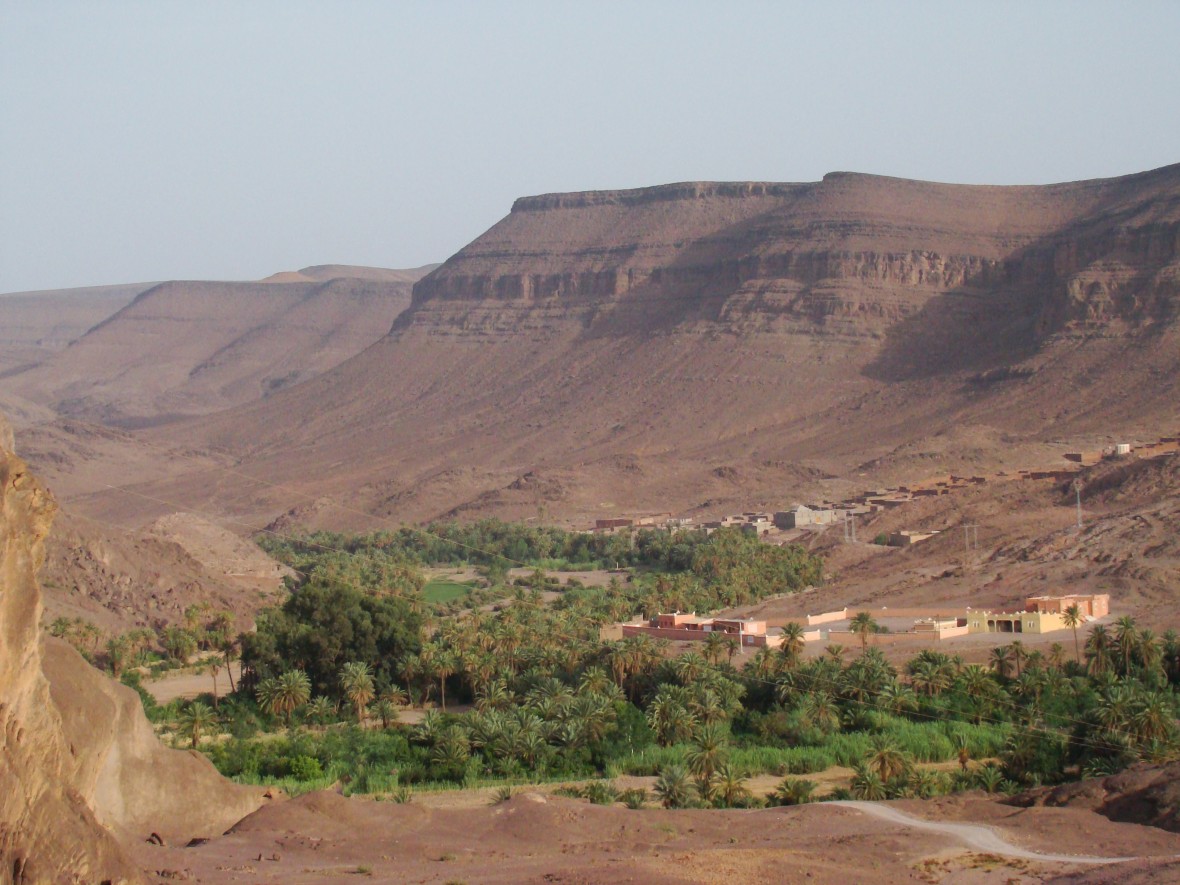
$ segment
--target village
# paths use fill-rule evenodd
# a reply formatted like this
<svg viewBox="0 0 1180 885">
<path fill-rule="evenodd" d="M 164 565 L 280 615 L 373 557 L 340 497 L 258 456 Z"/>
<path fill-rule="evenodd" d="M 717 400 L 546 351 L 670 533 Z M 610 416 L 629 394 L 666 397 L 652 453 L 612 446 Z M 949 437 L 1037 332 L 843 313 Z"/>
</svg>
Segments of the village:
<svg viewBox="0 0 1180 885">
<path fill-rule="evenodd" d="M 614 634 L 623 637 L 642 635 L 675 643 L 701 642 L 719 634 L 737 647 L 736 653 L 782 646 L 786 624 L 796 624 L 803 629 L 791 632 L 794 640 L 823 647 L 837 642 L 864 642 L 852 620 L 859 614 L 872 621 L 872 643 L 913 648 L 969 637 L 986 647 L 1012 640 L 1013 635 L 1041 636 L 1075 630 L 1111 618 L 1111 600 L 1108 594 L 1063 592 L 1029 596 L 1011 611 L 965 608 L 843 608 L 789 619 L 742 616 L 739 612 L 713 618 L 685 612 L 659 613 L 650 618 L 616 625 Z M 668 513 L 597 519 L 594 533 L 631 533 L 654 528 L 673 530 L 695 529 L 710 534 L 722 528 L 735 528 L 773 544 L 794 543 L 806 533 L 822 532 L 840 525 L 845 542 L 857 542 L 857 517 L 900 507 L 916 500 L 954 493 L 990 483 L 1017 482 L 1066 482 L 1077 477 L 1082 470 L 1105 460 L 1160 457 L 1180 451 L 1180 436 L 1168 436 L 1144 445 L 1118 444 L 1102 450 L 1064 452 L 1062 457 L 1069 465 L 1054 469 L 1003 471 L 988 475 L 938 477 L 912 484 L 866 491 L 841 501 L 800 504 L 775 512 L 745 512 L 699 523 Z M 899 530 L 872 539 L 871 543 L 905 549 L 940 534 L 945 529 Z M 976 526 L 966 526 L 965 543 L 970 550 Z"/>
</svg>

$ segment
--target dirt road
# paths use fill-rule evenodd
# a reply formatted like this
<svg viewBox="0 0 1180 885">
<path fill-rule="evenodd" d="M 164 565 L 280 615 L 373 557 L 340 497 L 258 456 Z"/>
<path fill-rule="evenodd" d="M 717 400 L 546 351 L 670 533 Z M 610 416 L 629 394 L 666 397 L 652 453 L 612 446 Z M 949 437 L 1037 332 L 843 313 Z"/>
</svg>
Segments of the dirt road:
<svg viewBox="0 0 1180 885">
<path fill-rule="evenodd" d="M 1043 853 L 1022 848 L 1009 842 L 988 826 L 971 824 L 934 822 L 916 817 L 884 804 L 864 801 L 837 801 L 828 804 L 853 809 L 904 826 L 953 836 L 972 848 L 996 855 L 1035 861 L 1092 864 L 1109 864 L 1126 862 L 1137 859 L 1132 857 L 1101 857 L 1082 855 Z"/>
</svg>

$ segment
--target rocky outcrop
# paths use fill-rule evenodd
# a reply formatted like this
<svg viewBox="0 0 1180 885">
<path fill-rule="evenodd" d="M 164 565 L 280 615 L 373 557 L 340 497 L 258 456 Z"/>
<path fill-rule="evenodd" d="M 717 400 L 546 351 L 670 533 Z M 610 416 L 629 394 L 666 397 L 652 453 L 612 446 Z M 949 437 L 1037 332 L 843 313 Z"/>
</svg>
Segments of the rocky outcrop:
<svg viewBox="0 0 1180 885">
<path fill-rule="evenodd" d="M 118 881 L 136 878 L 136 872 L 115 839 L 101 825 L 72 782 L 74 759 L 65 737 L 60 716 L 50 700 L 49 687 L 41 669 L 40 602 L 35 576 L 54 508 L 51 500 L 28 474 L 24 465 L 11 452 L 11 433 L 0 418 L 0 439 L 9 443 L 0 453 L 0 748 L 0 881 L 18 882 L 69 881 L 81 882 Z"/>
<path fill-rule="evenodd" d="M 1045 787 L 1012 798 L 1008 803 L 1022 807 L 1065 807 L 1092 810 L 1114 821 L 1152 826 L 1180 833 L 1180 764 L 1154 765 L 1140 763 L 1118 774 L 1102 778 L 1092 778 L 1055 787 Z"/>
<path fill-rule="evenodd" d="M 794 328 L 872 335 L 882 333 L 939 292 L 991 297 L 1015 288 L 1041 302 L 1039 334 L 1062 331 L 1079 322 L 1159 318 L 1161 300 L 1176 309 L 1176 263 L 1180 257 L 1180 166 L 1125 178 L 1040 187 L 969 187 L 836 173 L 810 184 L 681 184 L 635 190 L 550 195 L 518 199 L 510 215 L 415 286 L 414 307 L 428 310 L 404 315 L 401 325 L 439 322 L 438 303 L 521 302 L 539 307 L 554 300 L 582 316 L 601 314 L 603 302 L 627 298 L 660 303 L 661 313 L 726 323 L 745 312 L 790 318 Z M 703 300 L 711 310 L 693 309 Z"/>
<path fill-rule="evenodd" d="M 205 759 L 159 746 L 134 692 L 103 677 L 66 646 L 44 647 L 40 630 L 41 600 L 36 577 L 56 505 L 11 450 L 11 433 L 0 418 L 0 560 L 0 882 L 130 881 L 139 877 L 115 836 L 142 840 L 153 832 L 179 839 L 215 835 L 260 804 L 259 792 L 239 787 L 222 779 Z"/>
<path fill-rule="evenodd" d="M 238 786 L 220 776 L 206 757 L 195 751 L 172 750 L 162 746 L 144 715 L 138 694 L 91 668 L 69 644 L 53 639 L 43 647 L 43 670 L 49 682 L 51 700 L 61 716 L 64 737 L 72 752 L 71 784 L 94 811 L 98 821 L 118 834 L 141 842 L 154 833 L 169 843 L 185 843 L 192 839 L 215 837 L 261 805 L 263 790 Z"/>
</svg>

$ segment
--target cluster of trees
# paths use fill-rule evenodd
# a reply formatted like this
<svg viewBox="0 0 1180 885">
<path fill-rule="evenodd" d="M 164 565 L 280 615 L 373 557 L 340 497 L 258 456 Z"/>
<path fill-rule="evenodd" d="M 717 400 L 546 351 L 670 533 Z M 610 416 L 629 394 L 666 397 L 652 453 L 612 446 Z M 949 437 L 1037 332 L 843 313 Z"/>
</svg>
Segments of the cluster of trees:
<svg viewBox="0 0 1180 885">
<path fill-rule="evenodd" d="M 397 706 L 408 698 L 473 701 L 474 708 L 458 715 L 433 710 L 407 740 L 398 766 L 404 781 L 603 775 L 625 768 L 633 773 L 657 773 L 671 785 L 688 778 L 690 803 L 734 802 L 733 779 L 780 767 L 784 755 L 811 748 L 801 773 L 839 763 L 857 767 L 851 795 L 926 795 L 966 785 L 997 789 L 1061 780 L 1072 772 L 1112 771 L 1138 758 L 1167 758 L 1177 747 L 1175 684 L 1180 677 L 1180 642 L 1172 633 L 1158 639 L 1125 620 L 1112 633 L 1099 629 L 1087 640 L 1085 661 L 1071 659 L 1061 646 L 1031 654 L 1019 642 L 995 650 L 989 667 L 927 649 L 896 670 L 871 646 L 853 654 L 833 644 L 818 658 L 804 659 L 800 628 L 789 625 L 781 649 L 760 649 L 742 670 L 732 666 L 738 650 L 719 635 L 696 649 L 672 658 L 664 644 L 644 636 L 603 642 L 597 628 L 628 604 L 629 587 L 566 594 L 551 606 L 524 590 L 503 610 L 445 622 L 416 647 L 410 640 L 399 658 L 387 665 L 383 685 L 366 662 L 343 662 L 315 698 L 307 674 L 274 673 L 258 683 L 258 698 L 266 711 L 289 722 L 300 711 L 305 722 L 328 722 L 345 702 L 358 721 L 370 714 L 388 728 Z M 929 773 L 914 763 L 958 759 L 965 769 L 957 779 Z M 292 706 L 277 705 L 271 692 L 289 678 L 299 682 Z M 346 668 L 363 668 L 368 687 L 357 696 L 346 688 Z M 999 763 L 967 772 L 966 760 L 983 755 L 998 757 Z M 342 759 L 319 759 L 324 771 Z M 872 632 L 871 619 L 865 619 L 863 637 Z"/>
<path fill-rule="evenodd" d="M 852 619 L 860 651 L 830 645 L 819 657 L 805 658 L 801 625 L 787 624 L 781 648 L 763 648 L 750 657 L 720 634 L 676 657 L 665 644 L 645 636 L 603 641 L 600 628 L 631 616 L 675 609 L 703 611 L 793 590 L 819 579 L 819 561 L 800 550 L 772 548 L 734 530 L 695 540 L 680 570 L 662 567 L 604 588 L 573 588 L 544 603 L 539 580 L 515 589 L 500 608 L 428 623 L 415 596 L 417 560 L 442 555 L 446 549 L 414 550 L 409 533 L 370 537 L 357 547 L 365 570 L 374 567 L 369 552 L 394 538 L 397 568 L 369 572 L 402 588 L 384 592 L 347 580 L 360 566 L 305 550 L 307 571 L 282 607 L 262 614 L 256 634 L 243 637 L 244 686 L 232 710 L 249 707 L 274 726 L 288 726 L 287 738 L 258 743 L 244 736 L 208 749 L 223 772 L 240 777 L 299 771 L 341 777 L 355 789 L 388 789 L 408 782 L 601 776 L 623 773 L 659 775 L 655 794 L 665 804 L 735 805 L 808 801 L 815 786 L 791 776 L 767 799 L 749 795 L 742 780 L 760 771 L 799 776 L 840 763 L 855 770 L 846 794 L 863 797 L 926 795 L 971 786 L 1000 791 L 1120 768 L 1135 759 L 1168 759 L 1178 748 L 1176 691 L 1180 678 L 1180 640 L 1172 632 L 1159 637 L 1124 618 L 1110 628 L 1096 626 L 1071 655 L 1058 643 L 1045 654 L 1016 642 L 995 650 L 986 666 L 927 649 L 896 669 L 868 641 L 880 629 L 865 612 Z M 394 726 L 398 705 L 432 701 L 439 705 L 412 731 Z M 553 530 L 504 528 L 500 540 L 532 539 L 537 552 L 564 537 Z M 932 773 L 921 764 L 957 760 L 961 769 L 952 775 Z M 210 725 L 188 721 L 184 735 L 197 744 Z M 456 699 L 470 705 L 463 713 L 447 712 Z"/>
<path fill-rule="evenodd" d="M 243 666 L 247 667 L 248 684 L 297 668 L 308 676 L 316 693 L 340 699 L 336 676 L 345 661 L 363 661 L 372 668 L 379 690 L 402 684 L 419 700 L 434 695 L 445 710 L 449 682 L 471 700 L 503 665 L 536 662 L 548 665 L 547 652 L 526 639 L 537 625 L 515 615 L 529 611 L 545 622 L 540 628 L 596 645 L 599 628 L 610 623 L 667 610 L 709 610 L 798 590 L 820 579 L 821 561 L 799 547 L 774 548 L 734 529 L 700 537 L 686 571 L 645 574 L 628 583 L 613 582 L 606 588 L 573 587 L 549 606 L 541 605 L 541 588 L 549 585 L 539 569 L 527 586 L 513 587 L 512 616 L 488 618 L 485 612 L 475 612 L 461 620 L 445 620 L 428 641 L 422 641 L 423 609 L 421 572 L 399 552 L 396 567 L 373 560 L 370 547 L 362 544 L 355 555 L 314 547 L 299 548 L 300 575 L 283 605 L 260 613 L 255 633 L 241 636 Z M 577 645 L 559 644 L 552 652 L 566 657 L 577 652 Z M 612 661 L 611 668 L 633 667 Z M 527 529 L 541 534 L 558 530 Z M 634 651 L 632 643 L 620 647 Z"/>
<path fill-rule="evenodd" d="M 205 664 L 212 668 L 214 681 L 222 668 L 227 668 L 236 654 L 238 639 L 233 611 L 214 609 L 209 603 L 198 603 L 185 609 L 181 623 L 139 628 L 111 635 L 91 622 L 78 618 L 57 617 L 47 626 L 50 634 L 67 640 L 90 662 L 119 678 L 130 668 L 168 665 L 177 666 L 186 664 L 195 654 L 207 652 Z"/>
<path fill-rule="evenodd" d="M 320 531 L 299 538 L 261 537 L 258 543 L 274 557 L 302 570 L 316 565 L 327 554 L 337 550 L 349 557 L 378 557 L 424 565 L 457 565 L 470 564 L 503 568 L 524 565 L 542 565 L 555 568 L 576 566 L 586 568 L 642 567 L 681 572 L 690 568 L 696 548 L 708 541 L 706 534 L 696 530 L 668 531 L 654 528 L 638 530 L 634 538 L 627 534 L 612 535 L 571 532 L 554 527 L 487 519 L 472 523 L 434 523 L 422 528 L 405 527 L 399 530 L 356 535 Z"/>
</svg>

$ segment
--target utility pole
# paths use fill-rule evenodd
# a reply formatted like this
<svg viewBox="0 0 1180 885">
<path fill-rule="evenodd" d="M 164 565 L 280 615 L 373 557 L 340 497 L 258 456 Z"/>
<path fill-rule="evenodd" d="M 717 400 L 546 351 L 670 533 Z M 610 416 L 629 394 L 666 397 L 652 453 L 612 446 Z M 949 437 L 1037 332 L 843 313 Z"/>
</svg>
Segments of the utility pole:
<svg viewBox="0 0 1180 885">
<path fill-rule="evenodd" d="M 1077 526 L 1080 531 L 1083 525 L 1080 495 L 1082 484 L 1080 479 L 1075 479 L 1073 485 L 1076 497 L 1077 517 Z"/>
<path fill-rule="evenodd" d="M 963 524 L 964 534 L 965 556 L 969 556 L 972 549 L 978 551 L 979 547 L 978 540 L 978 524 Z"/>
</svg>

